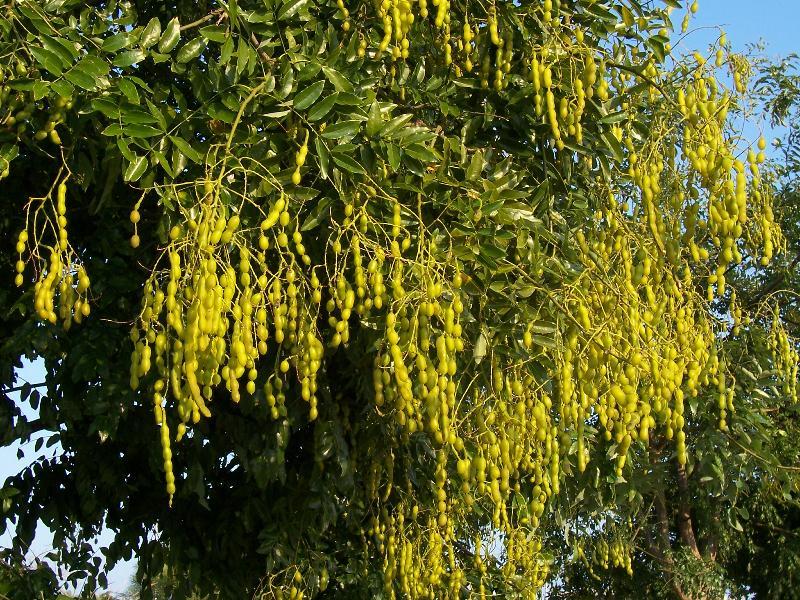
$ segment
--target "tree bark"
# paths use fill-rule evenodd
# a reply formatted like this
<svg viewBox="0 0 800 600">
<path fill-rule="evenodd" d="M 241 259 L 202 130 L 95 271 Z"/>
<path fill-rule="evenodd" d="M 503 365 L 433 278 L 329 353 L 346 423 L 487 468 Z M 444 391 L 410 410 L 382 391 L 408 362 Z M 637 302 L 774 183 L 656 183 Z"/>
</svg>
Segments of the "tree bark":
<svg viewBox="0 0 800 600">
<path fill-rule="evenodd" d="M 658 541 L 655 545 L 657 559 L 661 563 L 663 571 L 667 574 L 671 585 L 679 600 L 690 600 L 689 596 L 684 593 L 679 583 L 675 577 L 674 562 L 670 552 L 669 521 L 664 491 L 660 489 L 655 492 L 654 502 L 656 514 L 656 522 L 658 533 Z"/>
<path fill-rule="evenodd" d="M 670 549 L 669 528 L 669 523 L 665 497 L 663 490 L 658 490 L 655 495 L 655 505 L 658 531 L 659 535 L 659 542 L 658 546 L 663 559 L 667 557 Z"/>
<path fill-rule="evenodd" d="M 675 574 L 675 565 L 671 554 L 670 523 L 664 488 L 659 487 L 654 494 L 654 504 L 656 520 L 656 541 L 652 546 L 654 555 L 673 590 L 679 600 L 692 600 L 683 590 Z M 654 466 L 660 463 L 663 440 L 652 440 L 650 448 L 650 461 Z"/>
<path fill-rule="evenodd" d="M 677 465 L 677 477 L 679 492 L 678 515 L 678 529 L 682 541 L 690 550 L 696 558 L 701 559 L 702 556 L 699 550 L 693 526 L 689 504 L 688 482 L 685 467 L 679 463 Z"/>
<path fill-rule="evenodd" d="M 716 561 L 718 551 L 719 541 L 718 530 L 719 518 L 718 514 L 713 514 L 712 519 L 711 532 L 708 538 L 705 550 L 706 558 L 711 561 Z"/>
</svg>

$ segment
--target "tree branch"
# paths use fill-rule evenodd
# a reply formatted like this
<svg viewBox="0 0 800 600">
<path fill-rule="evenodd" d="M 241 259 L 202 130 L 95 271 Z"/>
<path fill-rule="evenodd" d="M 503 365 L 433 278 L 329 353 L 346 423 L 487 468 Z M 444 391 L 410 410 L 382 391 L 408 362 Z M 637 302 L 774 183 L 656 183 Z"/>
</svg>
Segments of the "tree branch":
<svg viewBox="0 0 800 600">
<path fill-rule="evenodd" d="M 224 12 L 225 13 L 224 9 L 220 8 L 215 10 L 203 17 L 195 21 L 181 26 L 179 31 L 184 31 L 198 26 L 215 18 L 216 17 L 225 18 Z"/>
<path fill-rule="evenodd" d="M 34 388 L 46 386 L 47 384 L 46 382 L 36 383 L 37 384 L 26 383 L 22 385 L 10 388 L 0 390 L 0 393 L 5 394 L 11 393 L 15 392 L 20 391 L 26 388 Z"/>
<path fill-rule="evenodd" d="M 786 279 L 786 275 L 794 270 L 800 262 L 800 251 L 798 251 L 791 262 L 786 269 L 780 272 L 776 273 L 772 279 L 764 284 L 749 300 L 746 305 L 746 308 L 752 308 L 759 304 L 764 298 L 780 287 Z"/>
</svg>

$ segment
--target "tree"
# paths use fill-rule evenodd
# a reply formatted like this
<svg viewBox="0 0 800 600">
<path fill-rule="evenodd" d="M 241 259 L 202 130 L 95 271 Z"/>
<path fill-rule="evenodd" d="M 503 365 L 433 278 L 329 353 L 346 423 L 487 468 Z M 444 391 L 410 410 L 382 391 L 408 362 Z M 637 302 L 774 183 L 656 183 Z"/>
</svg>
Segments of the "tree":
<svg viewBox="0 0 800 600">
<path fill-rule="evenodd" d="M 188 583 L 180 581 L 181 575 L 171 572 L 165 564 L 161 573 L 157 574 L 147 581 L 144 586 L 134 578 L 129 588 L 125 598 L 129 600 L 137 600 L 144 597 L 156 600 L 167 600 L 174 597 L 176 590 L 189 600 L 208 600 L 209 596 L 201 596 L 195 593 L 188 596 L 179 591 L 186 589 Z"/>
<path fill-rule="evenodd" d="M 589 577 L 580 561 L 564 560 L 557 597 L 623 597 L 635 590 L 648 590 L 653 597 L 670 596 L 670 583 L 704 596 L 721 597 L 734 590 L 760 598 L 797 598 L 800 543 L 798 500 L 800 446 L 796 405 L 779 391 L 766 386 L 772 375 L 752 357 L 765 355 L 759 345 L 770 336 L 768 321 L 750 324 L 748 334 L 728 337 L 725 342 L 733 361 L 737 384 L 738 417 L 728 433 L 732 439 L 719 439 L 715 423 L 698 421 L 692 425 L 704 427 L 694 437 L 695 469 L 685 474 L 670 468 L 649 486 L 651 491 L 644 509 L 633 514 L 633 528 L 636 532 L 633 579 L 614 571 L 597 578 Z M 755 70 L 753 100 L 764 109 L 774 125 L 789 125 L 786 140 L 776 140 L 780 154 L 771 168 L 771 182 L 778 218 L 787 239 L 787 251 L 765 269 L 752 269 L 746 263 L 731 272 L 731 285 L 741 306 L 753 308 L 769 297 L 779 308 L 782 319 L 791 335 L 797 336 L 798 197 L 797 134 L 790 117 L 800 106 L 796 60 L 793 56 L 773 64 L 757 56 L 752 60 Z M 648 544 L 660 534 L 671 558 Z M 591 531 L 594 544 L 602 532 Z"/>
<path fill-rule="evenodd" d="M 589 529 L 615 540 L 607 554 L 598 540 L 598 559 L 605 564 L 633 565 L 629 517 L 649 502 L 659 476 L 679 477 L 703 466 L 707 449 L 719 445 L 731 452 L 754 416 L 749 397 L 774 385 L 783 403 L 796 401 L 797 350 L 767 298 L 744 308 L 726 281 L 737 265 L 760 272 L 785 245 L 761 166 L 764 140 L 741 161 L 728 113 L 747 98 L 748 63 L 721 43 L 716 60 L 670 58 L 670 15 L 679 3 L 579 0 L 480 3 L 263 1 L 42 3 L 20 0 L 5 7 L 0 38 L 4 67 L 2 252 L 2 379 L 10 390 L 21 355 L 41 358 L 48 369 L 43 394 L 25 385 L 20 392 L 38 413 L 32 420 L 5 394 L 5 443 L 43 435 L 54 453 L 9 480 L 3 490 L 6 526 L 13 524 L 18 555 L 41 520 L 55 532 L 57 559 L 76 577 L 104 583 L 88 542 L 104 525 L 117 533 L 104 553 L 109 563 L 137 554 L 144 591 L 165 571 L 186 594 L 357 597 L 534 596 L 569 551 L 550 534 L 558 526 L 570 542 Z M 729 91 L 716 75 L 727 68 L 735 85 Z M 746 386 L 738 369 L 758 369 Z"/>
<path fill-rule="evenodd" d="M 67 596 L 58 596 L 59 585 L 55 574 L 43 563 L 37 561 L 34 565 L 29 565 L 21 567 L 8 560 L 4 557 L 0 563 L 0 597 L 4 600 L 20 600 L 32 598 L 67 598 Z"/>
</svg>

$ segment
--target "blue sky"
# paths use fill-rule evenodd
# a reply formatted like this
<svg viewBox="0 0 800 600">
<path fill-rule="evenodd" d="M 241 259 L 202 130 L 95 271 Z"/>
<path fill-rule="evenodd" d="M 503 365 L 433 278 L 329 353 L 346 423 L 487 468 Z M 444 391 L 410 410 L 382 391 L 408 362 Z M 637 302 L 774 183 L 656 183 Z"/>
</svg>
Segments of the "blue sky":
<svg viewBox="0 0 800 600">
<path fill-rule="evenodd" d="M 700 0 L 700 8 L 691 25 L 690 34 L 677 50 L 688 51 L 696 49 L 704 50 L 710 42 L 717 39 L 720 25 L 724 28 L 735 51 L 744 51 L 748 45 L 762 41 L 766 43 L 765 54 L 774 57 L 800 52 L 800 43 L 796 38 L 800 24 L 800 0 L 762 0 L 758 2 L 751 0 Z M 20 470 L 32 462 L 36 457 L 31 444 L 22 460 L 17 459 L 17 446 L 9 448 L 0 448 L 0 481 Z M 130 562 L 119 566 L 112 572 L 109 581 L 110 591 L 125 592 L 136 564 Z M 50 550 L 51 539 L 46 530 L 40 528 L 31 554 L 40 555 Z M 28 365 L 20 372 L 20 377 L 32 383 L 40 382 L 43 378 L 41 367 L 36 365 Z M 0 547 L 9 543 L 9 537 L 7 533 L 0 538 Z M 106 533 L 100 541 L 100 545 L 110 542 L 110 534 Z M 679 26 L 682 16 L 682 12 L 675 16 L 675 23 Z"/>
<path fill-rule="evenodd" d="M 764 43 L 762 55 L 773 59 L 794 53 L 800 55 L 800 42 L 796 39 L 800 23 L 800 0 L 763 0 L 755 2 L 751 0 L 699 0 L 699 11 L 694 17 L 688 33 L 683 41 L 676 48 L 677 52 L 706 51 L 709 44 L 717 41 L 722 30 L 726 33 L 729 44 L 734 52 L 745 53 L 755 44 Z M 738 123 L 746 140 L 742 147 L 753 144 L 761 133 L 770 142 L 767 152 L 768 156 L 778 158 L 772 150 L 772 141 L 777 137 L 785 137 L 786 128 L 772 129 L 766 119 Z M 685 11 L 673 12 L 673 22 L 678 28 Z"/>
<path fill-rule="evenodd" d="M 735 51 L 743 51 L 748 44 L 753 44 L 762 40 L 767 42 L 766 54 L 772 56 L 800 53 L 800 44 L 797 40 L 798 28 L 800 28 L 800 2 L 796 0 L 699 0 L 699 10 L 695 17 L 691 30 L 698 30 L 688 38 L 688 45 L 700 45 L 707 42 L 709 34 L 719 26 L 723 26 Z"/>
</svg>

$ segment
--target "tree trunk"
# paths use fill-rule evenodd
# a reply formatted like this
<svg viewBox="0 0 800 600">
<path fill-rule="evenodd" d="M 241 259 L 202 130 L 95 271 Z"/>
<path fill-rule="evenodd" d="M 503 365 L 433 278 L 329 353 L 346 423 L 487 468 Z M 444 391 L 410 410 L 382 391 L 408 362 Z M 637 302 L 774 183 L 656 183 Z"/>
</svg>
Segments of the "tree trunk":
<svg viewBox="0 0 800 600">
<path fill-rule="evenodd" d="M 671 554 L 669 532 L 669 521 L 664 491 L 660 489 L 655 494 L 654 505 L 655 505 L 658 536 L 658 541 L 655 546 L 657 550 L 656 555 L 657 559 L 661 563 L 663 572 L 666 574 L 674 591 L 679 600 L 691 600 L 684 592 L 675 576 L 674 563 Z"/>
<path fill-rule="evenodd" d="M 707 543 L 705 547 L 705 555 L 708 560 L 712 561 L 716 561 L 718 551 L 719 539 L 718 533 L 719 515 L 715 513 L 712 518 L 711 532 L 708 537 Z"/>
<path fill-rule="evenodd" d="M 681 540 L 691 551 L 696 558 L 701 559 L 702 557 L 698 547 L 691 516 L 689 502 L 688 482 L 685 467 L 678 462 L 677 469 L 677 476 L 679 492 L 678 515 L 678 528 Z"/>
</svg>

